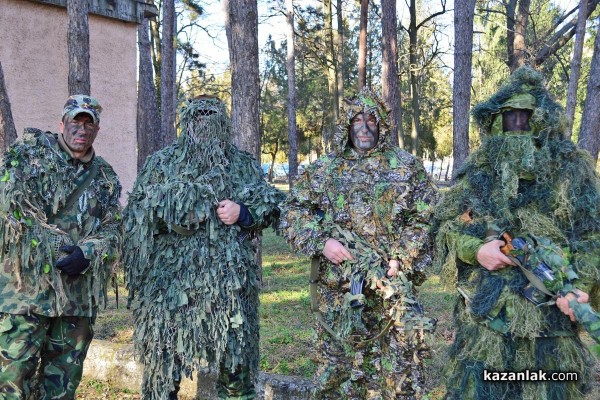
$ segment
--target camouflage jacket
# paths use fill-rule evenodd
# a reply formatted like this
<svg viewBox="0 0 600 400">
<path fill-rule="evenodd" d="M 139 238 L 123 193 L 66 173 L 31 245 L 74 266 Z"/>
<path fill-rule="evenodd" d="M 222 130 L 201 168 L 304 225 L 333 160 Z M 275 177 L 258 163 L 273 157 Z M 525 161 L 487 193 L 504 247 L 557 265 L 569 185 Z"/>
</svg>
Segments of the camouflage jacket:
<svg viewBox="0 0 600 400">
<path fill-rule="evenodd" d="M 0 173 L 0 234 L 2 250 L 0 254 L 0 312 L 19 314 L 34 313 L 49 316 L 94 316 L 98 305 L 106 299 L 106 286 L 112 267 L 120 253 L 119 199 L 121 188 L 117 175 L 109 164 L 101 158 L 93 155 L 85 162 L 74 159 L 66 147 L 60 143 L 59 135 L 34 129 L 26 129 L 22 140 L 11 146 L 4 155 Z M 55 262 L 66 255 L 58 250 L 63 245 L 78 245 L 91 262 L 89 267 L 78 276 L 69 276 L 54 267 Z M 69 209 L 65 208 L 66 200 L 85 180 L 94 164 L 97 173 L 89 185 Z"/>
<path fill-rule="evenodd" d="M 336 151 L 313 162 L 299 177 L 284 207 L 285 217 L 282 226 L 284 235 L 295 250 L 310 256 L 321 255 L 326 241 L 330 238 L 334 238 L 346 246 L 357 260 L 355 264 L 345 263 L 340 266 L 335 266 L 322 257 L 322 282 L 337 286 L 340 280 L 359 270 L 378 268 L 376 275 L 380 279 L 387 269 L 387 262 L 393 258 L 400 262 L 400 271 L 418 285 L 423 281 L 425 268 L 431 263 L 432 239 L 430 235 L 430 220 L 437 193 L 420 162 L 414 157 L 400 148 L 391 146 L 386 141 L 385 109 L 374 110 L 375 106 L 368 110 L 365 105 L 366 112 L 376 113 L 380 126 L 379 140 L 376 146 L 365 154 L 358 153 L 350 145 L 347 126 L 352 117 L 362 110 L 352 109 L 347 112 L 347 120 L 342 121 L 335 138 Z"/>
</svg>

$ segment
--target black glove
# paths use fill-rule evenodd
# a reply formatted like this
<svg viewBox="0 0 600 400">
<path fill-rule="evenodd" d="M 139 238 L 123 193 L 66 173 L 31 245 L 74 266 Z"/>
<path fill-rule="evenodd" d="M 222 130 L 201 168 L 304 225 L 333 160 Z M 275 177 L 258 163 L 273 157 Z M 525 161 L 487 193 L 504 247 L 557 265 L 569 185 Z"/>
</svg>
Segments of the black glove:
<svg viewBox="0 0 600 400">
<path fill-rule="evenodd" d="M 56 267 L 70 276 L 79 274 L 87 268 L 89 267 L 90 261 L 84 257 L 84 254 L 80 247 L 76 246 L 66 246 L 61 246 L 59 250 L 64 252 L 69 253 L 69 255 L 57 261 L 55 265 Z"/>
</svg>

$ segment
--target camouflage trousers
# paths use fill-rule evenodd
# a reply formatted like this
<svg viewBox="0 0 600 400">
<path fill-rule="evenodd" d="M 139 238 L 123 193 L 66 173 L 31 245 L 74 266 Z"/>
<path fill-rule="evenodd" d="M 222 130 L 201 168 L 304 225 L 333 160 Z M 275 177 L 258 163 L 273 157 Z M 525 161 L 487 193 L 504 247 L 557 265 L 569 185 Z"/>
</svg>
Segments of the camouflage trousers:
<svg viewBox="0 0 600 400">
<path fill-rule="evenodd" d="M 0 400 L 27 399 L 33 390 L 32 381 L 39 367 L 40 372 L 39 381 L 40 399 L 74 399 L 76 390 L 80 382 L 83 369 L 83 363 L 93 336 L 93 319 L 86 317 L 48 317 L 34 314 L 30 315 L 19 315 L 0 313 Z"/>
<path fill-rule="evenodd" d="M 337 339 L 330 335 L 320 322 L 316 327 L 317 337 L 316 362 L 318 366 L 316 373 L 317 392 L 315 396 L 319 399 L 340 400 L 338 399 L 377 400 L 417 399 L 423 396 L 423 359 L 429 354 L 422 330 L 411 330 L 403 331 L 394 326 L 385 331 L 387 320 L 381 317 L 387 313 L 380 298 L 371 291 L 366 291 L 366 304 L 362 310 L 353 317 L 359 320 L 347 339 Z M 343 309 L 332 310 L 331 304 L 342 304 L 342 292 L 319 287 L 320 291 L 319 305 L 324 319 L 338 333 L 345 314 Z"/>
<path fill-rule="evenodd" d="M 217 391 L 219 399 L 234 400 L 251 400 L 256 398 L 256 393 L 254 383 L 251 378 L 248 367 L 239 366 L 236 371 L 232 373 L 229 369 L 225 368 L 222 363 L 220 366 L 217 384 Z M 175 390 L 169 394 L 169 400 L 176 400 L 180 386 L 181 376 L 175 376 Z"/>
</svg>

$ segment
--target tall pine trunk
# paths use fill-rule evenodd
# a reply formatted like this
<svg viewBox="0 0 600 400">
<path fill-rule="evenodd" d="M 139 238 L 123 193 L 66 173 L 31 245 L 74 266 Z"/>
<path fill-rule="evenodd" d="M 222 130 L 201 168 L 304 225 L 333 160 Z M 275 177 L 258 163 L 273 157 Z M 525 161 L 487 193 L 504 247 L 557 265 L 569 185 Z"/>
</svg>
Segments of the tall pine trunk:
<svg viewBox="0 0 600 400">
<path fill-rule="evenodd" d="M 176 60 L 175 47 L 176 17 L 175 13 L 174 0 L 164 0 L 163 5 L 161 53 L 161 77 L 160 83 L 161 127 L 162 145 L 166 146 L 175 140 L 176 136 L 175 124 L 176 106 L 175 80 L 176 76 L 176 70 L 175 66 Z"/>
<path fill-rule="evenodd" d="M 67 0 L 66 4 L 67 8 L 68 22 L 67 42 L 69 66 L 68 83 L 68 89 L 69 95 L 82 94 L 86 94 L 91 95 L 90 73 L 89 64 L 90 57 L 89 46 L 89 24 L 88 19 L 89 5 L 87 0 Z"/>
<path fill-rule="evenodd" d="M 12 115 L 10 102 L 5 83 L 1 61 L 0 63 L 0 151 L 3 153 L 17 138 L 17 134 Z"/>
<path fill-rule="evenodd" d="M 289 186 L 292 190 L 294 180 L 297 175 L 298 169 L 296 118 L 296 101 L 295 56 L 294 21 L 294 17 L 293 0 L 286 0 L 287 28 L 287 59 L 286 63 L 288 82 L 288 128 L 289 150 L 289 157 L 288 161 L 289 165 Z"/>
<path fill-rule="evenodd" d="M 510 67 L 512 72 L 526 63 L 528 57 L 526 43 L 526 30 L 528 22 L 530 2 L 530 0 L 519 0 L 518 10 L 515 22 L 515 30 L 513 52 L 514 50 L 513 62 Z"/>
<path fill-rule="evenodd" d="M 397 34 L 396 0 L 381 0 L 382 26 L 382 93 L 383 99 L 390 111 L 390 128 L 391 144 L 398 146 L 398 141 L 399 102 L 398 61 Z"/>
<path fill-rule="evenodd" d="M 571 68 L 570 76 L 567 94 L 566 107 L 566 114 L 568 125 L 568 129 L 567 134 L 568 138 L 572 138 L 572 132 L 577 99 L 577 93 L 578 85 L 581 73 L 581 62 L 586 30 L 587 0 L 580 0 L 576 32 Z"/>
<path fill-rule="evenodd" d="M 588 79 L 587 91 L 582 118 L 581 127 L 578 140 L 578 144 L 581 148 L 589 151 L 595 161 L 597 161 L 600 144 L 600 113 L 597 111 L 600 110 L 600 26 L 599 24 L 597 34 L 595 41 L 589 80 Z"/>
<path fill-rule="evenodd" d="M 360 0 L 361 7 L 360 8 L 360 27 L 359 44 L 358 67 L 358 88 L 359 90 L 366 86 L 366 71 L 367 49 L 367 38 L 368 10 L 369 0 Z"/>
<path fill-rule="evenodd" d="M 223 7 L 225 18 L 225 24 L 228 43 L 232 81 L 232 119 L 234 143 L 241 149 L 251 153 L 260 161 L 259 108 L 259 95 L 260 91 L 259 84 L 258 41 L 257 37 L 258 23 L 257 0 L 223 0 Z"/>
<path fill-rule="evenodd" d="M 475 0 L 466 0 L 455 3 L 454 16 L 455 45 L 454 58 L 453 107 L 453 171 L 457 171 L 464 162 L 469 153 L 469 132 L 472 66 L 473 26 L 475 4 Z"/>
<path fill-rule="evenodd" d="M 337 58 L 337 77 L 338 99 L 338 107 L 339 103 L 344 96 L 344 77 L 343 72 L 344 50 L 344 30 L 343 19 L 342 0 L 337 0 L 336 4 L 337 14 Z"/>
<path fill-rule="evenodd" d="M 410 72 L 410 81 L 412 100 L 412 128 L 411 132 L 412 146 L 412 154 L 417 155 L 419 144 L 420 122 L 420 111 L 417 68 L 418 33 L 416 19 L 417 21 L 417 15 L 416 0 L 410 0 L 410 13 L 409 36 L 409 60 L 410 64 L 409 68 Z"/>
<path fill-rule="evenodd" d="M 156 89 L 153 76 L 153 69 L 149 39 L 148 35 L 149 27 L 149 21 L 145 17 L 138 26 L 139 79 L 138 84 L 137 111 L 136 127 L 137 129 L 137 143 L 138 147 L 137 162 L 138 171 L 142 168 L 147 156 L 151 154 L 162 147 L 162 143 L 160 135 L 160 119 L 158 108 Z"/>
</svg>

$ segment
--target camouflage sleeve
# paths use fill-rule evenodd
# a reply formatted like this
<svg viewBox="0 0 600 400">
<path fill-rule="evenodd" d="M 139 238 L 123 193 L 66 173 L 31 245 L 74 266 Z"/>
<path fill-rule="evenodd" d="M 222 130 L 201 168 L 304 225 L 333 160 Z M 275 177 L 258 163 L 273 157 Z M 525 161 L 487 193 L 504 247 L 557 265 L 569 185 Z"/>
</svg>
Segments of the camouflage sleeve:
<svg viewBox="0 0 600 400">
<path fill-rule="evenodd" d="M 252 225 L 243 226 L 244 229 L 259 230 L 271 225 L 277 227 L 279 223 L 280 211 L 279 206 L 286 196 L 280 191 L 267 183 L 263 177 L 262 170 L 259 165 L 249 153 L 242 152 L 240 156 L 240 160 L 235 164 L 236 168 L 233 173 L 240 173 L 241 177 L 242 187 L 237 189 L 236 201 L 243 203 L 248 209 L 252 218 Z"/>
<path fill-rule="evenodd" d="M 412 189 L 412 196 L 404 211 L 403 220 L 403 226 L 398 229 L 400 233 L 391 246 L 389 258 L 398 260 L 403 271 L 410 271 L 415 275 L 410 278 L 416 281 L 424 280 L 424 272 L 432 263 L 432 247 L 431 222 L 434 206 L 437 200 L 437 189 L 428 177 L 423 167 L 416 160 L 412 166 L 413 176 L 410 182 Z"/>
<path fill-rule="evenodd" d="M 325 243 L 331 236 L 331 234 L 325 223 L 325 214 L 310 183 L 312 169 L 309 169 L 299 176 L 294 184 L 294 187 L 284 204 L 282 208 L 282 218 L 281 229 L 284 236 L 290 245 L 296 252 L 309 256 L 320 255 L 324 249 Z"/>
<path fill-rule="evenodd" d="M 109 263 L 114 263 L 120 258 L 121 250 L 121 213 L 119 199 L 121 191 L 121 187 L 116 174 L 111 168 L 103 166 L 100 172 L 104 177 L 111 188 L 111 192 L 102 205 L 104 211 L 101 219 L 99 228 L 91 235 L 81 239 L 77 244 L 82 250 L 86 258 L 91 260 L 90 266 L 102 267 Z"/>
</svg>

